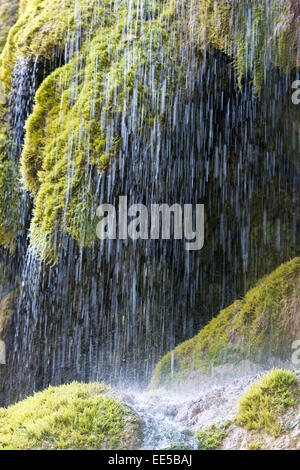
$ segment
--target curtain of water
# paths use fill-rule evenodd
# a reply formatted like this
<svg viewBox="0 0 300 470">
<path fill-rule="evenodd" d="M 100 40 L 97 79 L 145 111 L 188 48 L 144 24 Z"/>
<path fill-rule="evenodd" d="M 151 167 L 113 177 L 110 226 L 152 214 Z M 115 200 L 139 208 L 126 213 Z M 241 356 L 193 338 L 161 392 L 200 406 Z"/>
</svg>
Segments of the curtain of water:
<svg viewBox="0 0 300 470">
<path fill-rule="evenodd" d="M 105 121 L 107 140 L 120 136 L 122 144 L 114 156 L 108 169 L 100 174 L 93 166 L 87 168 L 89 188 L 99 203 L 110 203 L 117 207 L 119 195 L 128 195 L 128 204 L 142 203 L 149 207 L 153 203 L 205 204 L 205 246 L 201 252 L 187 252 L 184 241 L 130 241 L 116 240 L 97 242 L 93 248 L 79 248 L 75 241 L 65 235 L 59 235 L 59 258 L 57 264 L 51 267 L 38 260 L 29 248 L 23 272 L 18 312 L 14 318 L 13 329 L 15 333 L 12 347 L 8 352 L 8 368 L 5 379 L 4 402 L 8 403 L 45 386 L 75 380 L 103 380 L 113 383 L 146 383 L 156 361 L 177 344 L 193 335 L 221 309 L 239 297 L 260 277 L 299 252 L 297 245 L 299 190 L 299 140 L 295 124 L 298 118 L 291 102 L 290 86 L 294 77 L 289 73 L 283 74 L 267 63 L 261 95 L 257 98 L 249 76 L 240 91 L 236 70 L 230 58 L 212 49 L 200 46 L 200 39 L 187 21 L 180 33 L 175 59 L 172 50 L 165 47 L 162 36 L 157 46 L 155 31 L 144 61 L 136 69 L 133 87 L 129 90 L 124 82 L 122 112 Z M 149 2 L 131 2 L 124 34 L 134 37 L 139 23 L 139 34 L 148 23 L 159 15 L 159 9 L 149 8 Z M 79 56 L 81 32 L 79 11 L 77 32 L 67 42 L 63 64 L 77 55 L 79 69 L 82 60 Z M 132 38 L 126 45 L 122 66 L 127 70 L 141 58 Z M 177 20 L 190 16 L 185 2 L 177 2 Z M 17 124 L 20 140 L 23 118 L 15 104 L 12 118 Z M 16 80 L 14 96 L 22 96 L 25 81 Z M 175 22 L 168 32 L 175 40 Z M 147 84 L 148 92 L 141 96 L 139 90 Z M 113 14 L 117 14 L 119 3 L 111 6 Z M 94 119 L 103 119 L 96 109 Z M 95 56 L 95 77 L 99 65 Z M 90 29 L 83 34 L 93 37 Z"/>
</svg>

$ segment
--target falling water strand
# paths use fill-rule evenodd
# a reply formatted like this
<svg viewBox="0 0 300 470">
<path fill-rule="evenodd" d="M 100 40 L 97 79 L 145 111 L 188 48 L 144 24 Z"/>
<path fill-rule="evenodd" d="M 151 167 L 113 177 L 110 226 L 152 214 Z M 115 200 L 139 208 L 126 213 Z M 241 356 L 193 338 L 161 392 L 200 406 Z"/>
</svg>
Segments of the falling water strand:
<svg viewBox="0 0 300 470">
<path fill-rule="evenodd" d="M 291 75 L 272 66 L 268 52 L 264 57 L 264 82 L 259 97 L 255 91 L 252 78 L 246 74 L 242 88 L 231 58 L 206 46 L 192 27 L 189 9 L 184 1 L 177 0 L 174 7 L 173 20 L 162 26 L 165 4 L 146 1 L 134 2 L 113 2 L 107 7 L 117 32 L 121 31 L 122 49 L 108 47 L 108 60 L 119 65 L 120 83 L 114 87 L 111 81 L 115 69 L 106 70 L 95 51 L 89 64 L 93 69 L 93 86 L 88 99 L 90 117 L 105 137 L 105 154 L 112 155 L 109 167 L 100 171 L 89 160 L 93 141 L 87 138 L 87 165 L 81 175 L 85 182 L 78 207 L 87 206 L 91 200 L 99 204 L 108 203 L 118 207 L 119 196 L 128 195 L 128 204 L 143 203 L 149 208 L 153 203 L 205 204 L 205 247 L 199 252 L 187 252 L 182 240 L 115 240 L 97 241 L 91 248 L 84 248 L 62 230 L 55 230 L 53 241 L 57 254 L 57 263 L 52 266 L 39 260 L 32 248 L 27 252 L 17 315 L 15 319 L 14 350 L 8 353 L 9 372 L 5 379 L 5 395 L 7 403 L 43 388 L 75 380 L 87 381 L 102 380 L 112 384 L 147 383 L 158 359 L 181 342 L 191 337 L 224 307 L 243 295 L 260 277 L 299 252 L 296 236 L 299 229 L 299 137 L 293 125 L 296 117 L 290 98 Z M 82 29 L 82 11 L 76 6 L 76 32 L 69 35 L 63 52 L 54 51 L 54 62 L 66 63 L 72 60 L 75 64 L 71 78 L 66 76 L 64 66 L 59 69 L 56 93 L 61 97 L 67 89 L 70 105 L 78 99 L 78 84 L 84 86 L 84 64 L 91 46 L 94 30 L 105 26 L 105 19 L 96 13 L 86 31 Z M 74 126 L 68 135 L 67 179 L 62 224 L 66 222 L 74 187 L 75 151 L 80 151 L 81 140 L 89 134 L 83 119 L 79 132 Z M 21 64 L 13 76 L 19 102 L 11 98 L 11 118 L 15 124 L 18 147 L 22 139 L 22 117 L 20 107 L 25 98 L 23 88 L 24 72 Z M 250 45 L 246 52 L 248 67 L 255 62 L 253 52 L 255 33 L 248 27 Z M 86 214 L 79 213 L 80 227 L 86 228 Z M 34 89 L 34 67 L 27 89 Z M 247 25 L 251 18 L 251 3 L 247 2 Z M 176 358 L 172 355 L 172 375 L 176 366 Z M 139 47 L 139 38 L 145 38 L 144 47 Z M 99 103 L 97 87 L 101 90 L 101 107 Z"/>
</svg>

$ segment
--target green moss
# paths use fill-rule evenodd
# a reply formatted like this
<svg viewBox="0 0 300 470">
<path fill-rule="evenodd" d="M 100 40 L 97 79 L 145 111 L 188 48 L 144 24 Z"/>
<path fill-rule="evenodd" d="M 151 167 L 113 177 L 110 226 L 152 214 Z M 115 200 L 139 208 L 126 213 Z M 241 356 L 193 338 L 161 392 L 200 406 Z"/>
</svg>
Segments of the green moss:
<svg viewBox="0 0 300 470">
<path fill-rule="evenodd" d="M 265 376 L 258 382 L 251 386 L 241 399 L 239 405 L 239 410 L 235 420 L 236 424 L 240 425 L 248 430 L 263 430 L 277 438 L 282 432 L 282 428 L 278 417 L 285 412 L 288 408 L 299 404 L 300 389 L 296 379 L 296 374 L 290 371 L 278 370 L 274 369 L 269 374 Z"/>
<path fill-rule="evenodd" d="M 167 76 L 168 83 L 166 89 L 170 92 L 185 75 L 184 57 L 178 64 L 176 78 L 167 71 L 178 55 L 180 38 L 183 34 L 180 24 L 176 25 L 175 2 L 169 2 L 166 7 L 160 1 L 147 3 L 147 20 L 142 23 L 139 17 L 139 4 L 134 2 L 131 11 L 131 25 L 128 25 L 128 3 L 119 3 L 115 13 L 111 11 L 106 1 L 100 4 L 98 14 L 102 21 L 100 26 L 95 25 L 92 40 L 82 45 L 79 59 L 75 58 L 49 76 L 37 92 L 34 109 L 26 124 L 26 136 L 21 161 L 22 178 L 26 186 L 34 195 L 35 207 L 31 228 L 31 242 L 41 256 L 52 261 L 56 256 L 58 233 L 66 232 L 82 246 L 91 246 L 96 238 L 96 213 L 97 203 L 92 175 L 106 168 L 111 158 L 118 155 L 122 144 L 119 127 L 122 119 L 136 105 L 136 113 L 142 104 L 146 118 L 143 123 L 145 136 L 151 133 L 157 113 L 157 107 L 152 98 L 152 91 L 144 81 L 144 74 L 151 72 L 148 54 L 150 46 L 155 67 L 155 87 L 160 88 Z M 137 103 L 132 98 L 134 87 L 137 92 Z M 169 58 L 163 60 L 165 50 L 169 50 Z M 169 97 L 168 92 L 165 100 L 167 108 Z M 134 27 L 134 41 L 131 34 Z M 145 70 L 142 75 L 138 70 Z"/>
<path fill-rule="evenodd" d="M 249 359 L 264 364 L 270 357 L 277 357 L 284 359 L 290 355 L 290 346 L 300 332 L 299 309 L 295 308 L 300 298 L 300 258 L 294 258 L 293 260 L 281 266 L 271 274 L 262 280 L 246 294 L 245 298 L 236 302 L 224 310 L 206 326 L 193 338 L 178 346 L 173 352 L 173 369 L 171 370 L 172 354 L 168 353 L 156 366 L 151 383 L 151 387 L 174 386 L 181 383 L 190 378 L 199 378 L 201 374 L 209 372 L 211 367 L 228 363 L 236 363 L 244 359 Z"/>
<path fill-rule="evenodd" d="M 75 5 L 74 0 L 65 0 L 62 5 L 62 0 L 29 0 L 22 3 L 18 20 L 9 33 L 7 41 L 0 60 L 0 79 L 9 87 L 11 74 L 15 61 L 18 56 L 26 56 L 30 58 L 37 56 L 46 59 L 52 59 L 55 47 L 62 50 L 68 41 L 76 40 L 79 27 L 83 30 L 83 34 L 87 27 L 91 25 L 95 11 L 97 2 L 94 0 L 78 0 Z"/>
<path fill-rule="evenodd" d="M 12 317 L 16 311 L 16 305 L 19 293 L 19 289 L 16 289 L 11 292 L 3 297 L 0 302 L 0 340 L 5 340 L 6 333 L 12 319 Z"/>
<path fill-rule="evenodd" d="M 271 63 L 285 71 L 297 66 L 297 43 L 299 20 L 294 10 L 294 2 L 289 0 L 273 0 L 269 1 L 253 0 L 207 0 L 198 2 L 194 0 L 194 7 L 195 12 L 199 11 L 195 21 L 202 37 L 205 37 L 206 42 L 232 56 L 239 74 L 240 84 L 248 71 L 253 79 L 255 88 L 258 93 L 262 83 L 267 64 Z"/>
<path fill-rule="evenodd" d="M 20 14 L 17 22 L 10 30 L 4 49 L 0 58 L 0 81 L 1 89 L 0 118 L 1 135 L 0 150 L 0 206 L 1 210 L 0 221 L 0 243 L 12 251 L 15 245 L 15 240 L 18 235 L 21 222 L 18 215 L 21 202 L 21 192 L 18 163 L 17 161 L 12 162 L 8 160 L 9 149 L 12 144 L 9 140 L 10 130 L 7 124 L 7 105 L 12 73 L 17 59 L 21 56 L 25 56 L 32 60 L 38 55 L 41 66 L 51 69 L 51 61 L 57 50 L 63 51 L 67 43 L 71 48 L 79 39 L 84 42 L 85 35 L 90 27 L 94 28 L 101 20 L 98 15 L 98 3 L 94 0 L 80 0 L 76 3 L 72 0 L 67 0 L 63 6 L 61 0 L 27 0 L 20 3 Z M 39 160 L 33 164 L 33 171 Z M 35 129 L 31 128 L 33 134 Z"/>
<path fill-rule="evenodd" d="M 5 450 L 11 449 L 15 450 L 28 449 L 91 449 L 129 449 L 138 444 L 140 431 L 136 418 L 130 409 L 123 403 L 109 395 L 110 390 L 106 385 L 94 383 L 89 384 L 73 383 L 57 387 L 52 387 L 5 409 L 0 409 L 0 449 Z"/>
<path fill-rule="evenodd" d="M 10 29 L 15 22 L 17 15 L 18 10 L 19 0 L 1 0 L 0 7 L 0 54 L 4 46 Z"/>
<path fill-rule="evenodd" d="M 138 116 L 135 124 L 138 130 L 142 121 L 145 141 L 156 126 L 164 124 L 165 114 L 158 115 L 159 103 L 153 103 L 153 88 L 161 90 L 164 80 L 166 90 L 165 109 L 171 109 L 172 99 L 178 88 L 186 89 L 185 71 L 191 69 L 191 60 L 181 47 L 193 47 L 193 60 L 201 62 L 204 37 L 207 45 L 217 48 L 232 56 L 238 70 L 241 81 L 249 69 L 258 90 L 264 73 L 265 64 L 269 60 L 285 69 L 295 66 L 297 48 L 290 45 L 296 43 L 296 22 L 290 2 L 279 0 L 267 2 L 244 0 L 189 0 L 184 11 L 179 1 L 146 0 L 143 6 L 143 21 L 140 14 L 140 2 L 134 0 L 130 5 L 130 16 L 128 2 L 115 3 L 110 0 L 67 0 L 62 4 L 61 0 L 22 0 L 18 20 L 10 31 L 0 61 L 0 79 L 8 92 L 16 59 L 20 56 L 39 57 L 40 64 L 48 64 L 48 72 L 55 52 L 76 46 L 74 55 L 68 59 L 69 63 L 56 70 L 44 80 L 36 96 L 34 111 L 26 123 L 26 136 L 21 161 L 22 180 L 33 196 L 35 207 L 30 231 L 31 243 L 42 258 L 51 261 L 56 259 L 60 235 L 67 233 L 83 246 L 92 246 L 96 238 L 96 201 L 93 175 L 101 173 L 113 158 L 118 156 L 123 144 L 120 129 L 122 121 L 130 114 Z M 11 246 L 17 230 L 9 230 L 6 237 L 0 235 L 0 243 Z M 6 107 L 0 105 L 0 124 L 5 123 Z M 151 48 L 151 64 L 148 56 Z M 8 217 L 13 219 L 14 210 Z M 144 79 L 151 75 L 151 80 Z"/>
<path fill-rule="evenodd" d="M 220 423 L 214 424 L 204 430 L 198 431 L 197 434 L 198 446 L 198 450 L 212 450 L 216 449 L 221 446 L 223 440 L 228 434 L 227 430 L 230 423 L 226 422 L 224 423 Z"/>
<path fill-rule="evenodd" d="M 0 134 L 0 243 L 12 252 L 14 251 L 15 245 L 15 239 L 22 226 L 20 218 L 21 197 L 20 180 L 18 168 L 14 161 L 8 159 L 8 151 L 13 144 L 5 132 L 4 134 Z"/>
<path fill-rule="evenodd" d="M 255 440 L 255 441 L 250 442 L 246 444 L 246 450 L 250 451 L 253 450 L 262 450 L 264 446 L 264 441 L 259 440 Z"/>
</svg>

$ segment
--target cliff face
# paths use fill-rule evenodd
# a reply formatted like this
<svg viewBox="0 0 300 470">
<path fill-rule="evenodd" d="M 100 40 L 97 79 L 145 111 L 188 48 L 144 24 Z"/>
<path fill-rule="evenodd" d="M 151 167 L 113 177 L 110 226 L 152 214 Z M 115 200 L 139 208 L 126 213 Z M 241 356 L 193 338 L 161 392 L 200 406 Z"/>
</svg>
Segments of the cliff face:
<svg viewBox="0 0 300 470">
<path fill-rule="evenodd" d="M 282 262 L 299 255 L 299 190 L 299 130 L 297 112 L 290 99 L 291 82 L 296 78 L 297 52 L 295 45 L 299 16 L 298 1 L 156 1 L 136 2 L 36 0 L 21 1 L 19 16 L 9 32 L 0 60 L 0 78 L 4 92 L 0 107 L 0 243 L 1 297 L 23 284 L 17 295 L 15 312 L 5 334 L 8 344 L 8 365 L 3 374 L 3 396 L 6 404 L 52 383 L 57 385 L 69 379 L 87 380 L 114 375 L 148 378 L 158 358 L 185 339 L 191 337 L 223 307 L 230 304 L 265 274 L 270 272 Z M 128 194 L 131 202 L 206 203 L 206 242 L 202 253 L 184 253 L 181 242 L 148 245 L 142 240 L 133 245 L 109 243 L 104 247 L 96 238 L 96 209 L 99 202 L 117 204 L 118 195 Z"/>
<path fill-rule="evenodd" d="M 7 37 L 10 29 L 14 24 L 17 18 L 19 5 L 19 0 L 13 0 L 9 1 L 3 0 L 0 5 L 0 52 L 1 52 L 6 42 Z"/>
<path fill-rule="evenodd" d="M 193 338 L 178 346 L 173 352 L 169 353 L 157 364 L 151 383 L 151 387 L 186 387 L 199 384 L 204 380 L 205 375 L 210 373 L 215 367 L 224 364 L 237 364 L 246 359 L 264 365 L 272 364 L 273 360 L 287 360 L 292 367 L 293 342 L 300 337 L 300 258 L 295 259 L 280 267 L 270 275 L 258 283 L 256 287 L 249 291 L 245 297 L 224 310 L 205 327 Z"/>
<path fill-rule="evenodd" d="M 33 196 L 35 205 L 31 226 L 31 243 L 44 259 L 55 259 L 57 255 L 57 231 L 66 233 L 82 245 L 89 246 L 95 242 L 96 209 L 94 173 L 100 174 L 112 157 L 116 157 L 125 145 L 119 128 L 123 119 L 129 119 L 132 112 L 139 114 L 142 108 L 147 120 L 142 124 L 151 131 L 152 122 L 157 118 L 157 106 L 150 102 L 153 87 L 165 86 L 164 107 L 172 106 L 172 93 L 185 84 L 184 70 L 190 69 L 189 59 L 183 56 L 189 50 L 198 51 L 199 56 L 192 67 L 200 67 L 202 51 L 206 47 L 214 47 L 232 57 L 238 74 L 240 85 L 247 75 L 251 76 L 258 93 L 269 63 L 287 72 L 297 65 L 297 30 L 299 23 L 299 5 L 297 1 L 272 0 L 272 2 L 248 1 L 190 1 L 182 12 L 180 4 L 175 1 L 163 5 L 158 1 L 147 4 L 141 21 L 137 3 L 129 13 L 127 3 L 110 7 L 111 2 L 79 1 L 75 9 L 72 0 L 62 5 L 61 0 L 23 1 L 19 18 L 11 30 L 0 61 L 0 79 L 9 91 L 17 60 L 23 56 L 29 58 L 26 66 L 30 71 L 37 56 L 40 63 L 40 71 L 36 79 L 35 88 L 42 85 L 35 97 L 35 105 L 26 125 L 25 143 L 21 159 L 22 181 Z M 20 227 L 12 222 L 19 209 L 16 199 L 20 198 L 15 170 L 6 161 L 5 152 L 2 148 L 2 193 L 7 193 L 3 174 L 8 175 L 9 185 L 16 188 L 9 197 L 12 209 L 4 212 L 1 234 L 2 244 L 11 248 Z M 150 74 L 148 54 L 151 48 L 154 62 L 164 58 L 163 66 L 155 67 L 152 88 L 144 82 L 145 75 Z M 7 150 L 11 133 L 8 126 L 3 123 L 7 110 L 2 107 L 1 143 Z M 14 15 L 9 15 L 10 19 L 4 23 L 8 29 L 14 20 Z M 73 156 L 73 168 L 68 164 L 70 152 Z M 135 93 L 139 100 L 135 103 L 131 101 Z M 164 117 L 160 116 L 160 126 L 164 125 Z M 13 11 L 17 8 L 11 4 Z"/>
</svg>

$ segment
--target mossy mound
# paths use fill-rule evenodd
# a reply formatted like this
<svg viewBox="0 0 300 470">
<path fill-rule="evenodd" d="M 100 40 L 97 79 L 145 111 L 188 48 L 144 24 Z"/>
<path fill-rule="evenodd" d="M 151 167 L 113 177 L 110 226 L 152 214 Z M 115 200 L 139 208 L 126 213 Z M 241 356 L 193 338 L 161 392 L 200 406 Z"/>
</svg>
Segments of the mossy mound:
<svg viewBox="0 0 300 470">
<path fill-rule="evenodd" d="M 169 352 L 156 366 L 151 383 L 151 388 L 181 385 L 187 380 L 199 380 L 201 375 L 209 372 L 212 367 L 229 363 L 237 363 L 243 359 L 247 359 L 264 364 L 271 358 L 290 359 L 292 342 L 299 337 L 300 331 L 300 258 L 295 258 L 289 262 L 282 265 L 270 275 L 263 279 L 252 289 L 248 292 L 244 299 L 237 301 L 232 305 L 224 310 L 205 327 L 193 338 L 178 346 L 173 352 Z"/>
<path fill-rule="evenodd" d="M 281 434 L 282 428 L 278 417 L 285 412 L 288 408 L 299 404 L 300 392 L 300 388 L 296 378 L 296 374 L 290 371 L 280 370 L 273 369 L 269 374 L 265 376 L 258 382 L 251 386 L 241 399 L 239 405 L 239 410 L 235 420 L 235 423 L 249 430 L 254 430 L 258 431 L 262 430 L 276 437 Z"/>
<path fill-rule="evenodd" d="M 58 387 L 49 387 L 48 389 L 7 408 L 0 409 L 0 449 L 4 450 L 41 449 L 131 449 L 137 447 L 140 439 L 140 427 L 134 414 L 127 405 L 110 396 L 110 389 L 106 385 L 94 383 L 84 384 L 75 382 L 71 384 Z"/>
</svg>

